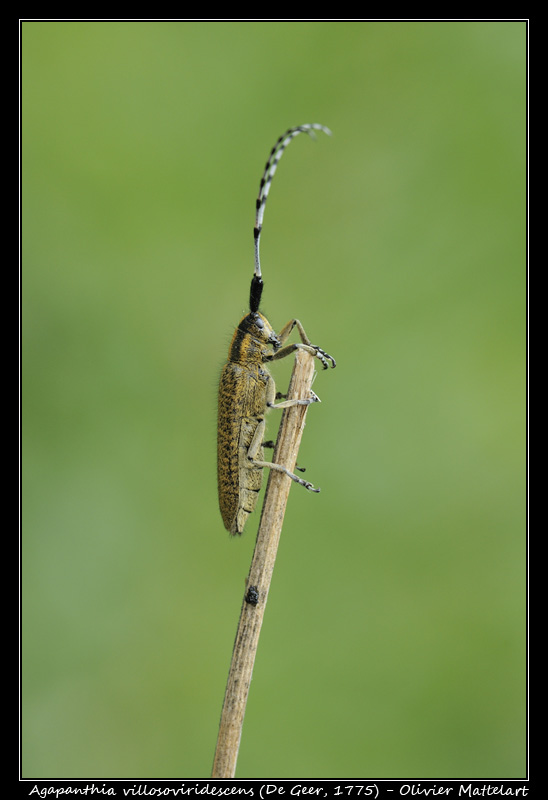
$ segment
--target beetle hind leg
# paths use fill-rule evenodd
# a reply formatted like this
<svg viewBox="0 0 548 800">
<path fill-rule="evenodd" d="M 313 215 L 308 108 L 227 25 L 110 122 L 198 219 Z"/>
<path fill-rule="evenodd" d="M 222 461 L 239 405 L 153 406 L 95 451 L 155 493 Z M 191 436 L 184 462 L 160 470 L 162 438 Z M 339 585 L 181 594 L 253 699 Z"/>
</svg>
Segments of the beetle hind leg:
<svg viewBox="0 0 548 800">
<path fill-rule="evenodd" d="M 271 462 L 258 461 L 249 456 L 250 460 L 254 466 L 267 468 L 284 473 L 295 482 L 305 487 L 309 491 L 320 493 L 320 488 L 313 487 L 313 484 L 300 478 L 282 465 Z"/>
<path fill-rule="evenodd" d="M 276 443 L 272 440 L 267 440 L 269 441 L 264 441 L 262 444 L 263 448 L 274 449 Z M 295 465 L 295 469 L 301 472 L 305 472 L 306 468 Z"/>
</svg>

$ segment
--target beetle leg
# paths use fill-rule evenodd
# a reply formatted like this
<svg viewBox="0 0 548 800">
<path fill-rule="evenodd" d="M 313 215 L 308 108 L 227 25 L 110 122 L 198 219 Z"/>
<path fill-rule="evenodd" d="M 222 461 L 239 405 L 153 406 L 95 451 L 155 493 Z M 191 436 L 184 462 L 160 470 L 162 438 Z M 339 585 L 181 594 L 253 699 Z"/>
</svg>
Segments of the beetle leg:
<svg viewBox="0 0 548 800">
<path fill-rule="evenodd" d="M 311 483 L 300 478 L 283 466 L 275 463 L 269 462 L 258 461 L 248 456 L 253 464 L 254 466 L 267 468 L 284 473 L 295 482 L 303 486 L 308 490 L 314 492 L 319 493 L 320 489 L 314 487 Z"/>
<path fill-rule="evenodd" d="M 275 445 L 275 443 L 273 440 L 263 441 L 262 444 L 263 448 L 274 449 Z M 304 472 L 306 471 L 306 468 L 301 467 L 297 465 L 295 465 L 295 469 L 299 471 Z"/>
<path fill-rule="evenodd" d="M 263 441 L 263 437 L 265 430 L 265 421 L 263 419 L 259 421 L 251 442 L 248 449 L 247 455 L 249 460 L 253 466 L 271 469 L 282 472 L 288 476 L 295 482 L 303 486 L 309 491 L 320 492 L 320 488 L 315 488 L 312 483 L 305 481 L 297 476 L 285 467 L 275 463 L 258 460 L 255 457 L 258 453 Z"/>
<path fill-rule="evenodd" d="M 317 402 L 321 402 L 320 398 L 311 390 L 311 394 L 310 398 L 306 399 L 296 399 L 286 400 L 280 403 L 267 403 L 267 408 L 281 409 L 288 408 L 293 406 L 302 405 L 309 405 Z"/>
<path fill-rule="evenodd" d="M 324 369 L 329 367 L 329 360 L 333 369 L 337 364 L 334 358 L 321 348 L 311 343 L 301 323 L 298 319 L 292 319 L 283 327 L 278 336 L 281 344 L 285 342 L 295 326 L 296 326 L 302 343 L 295 343 L 282 348 L 275 353 L 266 357 L 265 360 L 270 361 L 281 359 L 289 355 L 298 349 L 303 349 L 321 361 Z"/>
</svg>

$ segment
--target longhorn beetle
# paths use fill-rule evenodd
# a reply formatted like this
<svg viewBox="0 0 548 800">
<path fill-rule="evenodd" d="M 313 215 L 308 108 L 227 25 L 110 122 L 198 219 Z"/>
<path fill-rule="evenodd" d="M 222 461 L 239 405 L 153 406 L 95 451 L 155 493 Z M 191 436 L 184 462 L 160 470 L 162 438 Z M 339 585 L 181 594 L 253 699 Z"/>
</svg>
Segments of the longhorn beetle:
<svg viewBox="0 0 548 800">
<path fill-rule="evenodd" d="M 277 335 L 259 308 L 263 285 L 259 255 L 259 245 L 265 206 L 274 174 L 287 145 L 299 134 L 305 132 L 313 136 L 316 129 L 331 135 L 331 131 L 322 125 L 314 123 L 291 128 L 279 137 L 268 158 L 261 181 L 257 200 L 254 233 L 255 255 L 255 267 L 250 290 L 249 313 L 241 319 L 231 341 L 228 359 L 222 370 L 219 386 L 218 407 L 218 483 L 219 505 L 225 527 L 232 535 L 241 534 L 248 516 L 255 509 L 262 482 L 262 468 L 273 469 L 284 473 L 295 482 L 314 492 L 320 492 L 312 484 L 295 475 L 282 465 L 264 461 L 264 446 L 273 447 L 272 442 L 263 442 L 266 409 L 305 405 L 320 401 L 314 393 L 307 399 L 298 399 L 275 403 L 275 399 L 284 396 L 276 393 L 274 381 L 264 364 L 285 357 L 300 348 L 318 358 L 325 369 L 336 366 L 335 359 L 318 346 L 311 344 L 300 321 L 292 318 Z M 295 326 L 302 342 L 283 346 Z"/>
</svg>

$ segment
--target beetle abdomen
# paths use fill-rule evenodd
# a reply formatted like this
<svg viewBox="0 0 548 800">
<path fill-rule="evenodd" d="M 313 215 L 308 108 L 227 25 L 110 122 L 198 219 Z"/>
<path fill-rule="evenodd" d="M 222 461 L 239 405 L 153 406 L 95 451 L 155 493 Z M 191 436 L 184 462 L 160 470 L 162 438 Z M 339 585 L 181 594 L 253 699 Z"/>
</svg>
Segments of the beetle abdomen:
<svg viewBox="0 0 548 800">
<path fill-rule="evenodd" d="M 219 386 L 218 445 L 218 487 L 219 505 L 225 528 L 233 534 L 241 533 L 248 515 L 255 509 L 260 488 L 262 484 L 262 469 L 253 465 L 248 458 L 248 451 L 259 422 L 263 419 L 266 406 L 265 382 L 268 375 L 264 369 L 250 369 L 229 361 L 222 370 Z M 257 456 L 262 461 L 264 452 L 261 446 Z"/>
</svg>

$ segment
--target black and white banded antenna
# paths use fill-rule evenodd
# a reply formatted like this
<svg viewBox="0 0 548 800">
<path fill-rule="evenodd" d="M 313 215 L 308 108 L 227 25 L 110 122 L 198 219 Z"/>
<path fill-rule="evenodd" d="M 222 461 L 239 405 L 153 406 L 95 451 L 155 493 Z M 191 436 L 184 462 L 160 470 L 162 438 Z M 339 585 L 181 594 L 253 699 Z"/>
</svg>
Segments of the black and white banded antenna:
<svg viewBox="0 0 548 800">
<path fill-rule="evenodd" d="M 258 312 L 263 286 L 260 262 L 259 245 L 265 207 L 271 184 L 279 162 L 286 148 L 293 138 L 304 132 L 315 138 L 314 131 L 320 130 L 328 135 L 332 135 L 331 131 L 321 124 L 311 123 L 288 129 L 284 134 L 280 136 L 272 149 L 268 159 L 261 179 L 259 192 L 256 203 L 256 213 L 254 231 L 255 257 L 255 267 L 250 290 L 250 312 Z"/>
</svg>

